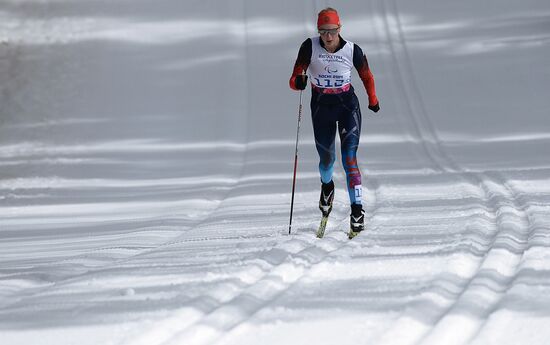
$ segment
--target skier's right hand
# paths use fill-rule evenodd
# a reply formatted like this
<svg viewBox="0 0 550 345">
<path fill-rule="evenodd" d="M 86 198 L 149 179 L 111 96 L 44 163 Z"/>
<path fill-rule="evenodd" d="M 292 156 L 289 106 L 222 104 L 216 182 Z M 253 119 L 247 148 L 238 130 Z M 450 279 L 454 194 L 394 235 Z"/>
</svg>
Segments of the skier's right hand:
<svg viewBox="0 0 550 345">
<path fill-rule="evenodd" d="M 307 85 L 308 77 L 306 74 L 302 74 L 300 75 L 296 75 L 295 80 L 295 85 L 298 90 L 303 90 L 305 89 Z"/>
</svg>

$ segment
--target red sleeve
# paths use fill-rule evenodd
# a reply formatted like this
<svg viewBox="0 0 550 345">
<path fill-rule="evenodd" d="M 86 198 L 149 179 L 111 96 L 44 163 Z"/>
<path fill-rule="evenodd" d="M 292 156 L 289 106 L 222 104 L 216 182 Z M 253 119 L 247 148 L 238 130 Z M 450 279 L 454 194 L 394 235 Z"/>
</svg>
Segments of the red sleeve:
<svg viewBox="0 0 550 345">
<path fill-rule="evenodd" d="M 289 81 L 290 88 L 294 90 L 298 90 L 295 84 L 296 76 L 305 73 L 307 70 L 311 61 L 312 46 L 312 42 L 309 38 L 303 42 L 300 48 L 293 70 L 292 75 Z"/>
<path fill-rule="evenodd" d="M 368 95 L 369 101 L 369 105 L 372 106 L 378 104 L 378 100 L 376 94 L 374 77 L 371 71 L 366 57 L 359 46 L 355 45 L 354 48 L 354 65 L 357 70 L 360 77 L 362 81 Z"/>
</svg>

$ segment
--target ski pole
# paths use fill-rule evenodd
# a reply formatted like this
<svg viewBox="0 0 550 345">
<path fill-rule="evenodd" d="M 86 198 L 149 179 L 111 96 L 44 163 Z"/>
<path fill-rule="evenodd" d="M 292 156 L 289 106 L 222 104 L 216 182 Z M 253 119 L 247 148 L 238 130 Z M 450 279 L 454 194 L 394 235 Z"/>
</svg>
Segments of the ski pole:
<svg viewBox="0 0 550 345">
<path fill-rule="evenodd" d="M 298 113 L 298 121 L 296 139 L 295 155 L 294 166 L 293 180 L 292 189 L 291 206 L 290 213 L 289 232 L 289 236 L 291 233 L 292 220 L 293 212 L 294 199 L 295 191 L 296 177 L 298 157 L 298 145 L 300 128 L 302 109 L 302 96 L 303 90 L 300 90 L 300 97 Z"/>
</svg>

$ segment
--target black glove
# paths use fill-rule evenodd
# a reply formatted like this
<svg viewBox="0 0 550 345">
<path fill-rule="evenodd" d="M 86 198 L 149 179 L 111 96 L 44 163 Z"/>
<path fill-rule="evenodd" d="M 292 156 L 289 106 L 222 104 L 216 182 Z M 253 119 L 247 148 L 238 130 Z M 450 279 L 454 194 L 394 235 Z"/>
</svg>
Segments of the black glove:
<svg viewBox="0 0 550 345">
<path fill-rule="evenodd" d="M 368 107 L 371 111 L 375 112 L 375 113 L 379 111 L 380 109 L 379 103 L 374 104 L 376 105 L 369 105 Z"/>
<path fill-rule="evenodd" d="M 302 75 L 297 75 L 295 80 L 295 84 L 296 88 L 300 90 L 304 90 L 307 86 L 308 76 L 304 74 Z"/>
</svg>

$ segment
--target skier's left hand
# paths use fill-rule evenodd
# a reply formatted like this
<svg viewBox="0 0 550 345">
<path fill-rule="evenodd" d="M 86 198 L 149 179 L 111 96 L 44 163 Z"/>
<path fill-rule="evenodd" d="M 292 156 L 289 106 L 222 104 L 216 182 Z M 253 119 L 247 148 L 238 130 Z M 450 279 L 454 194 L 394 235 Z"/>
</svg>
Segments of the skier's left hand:
<svg viewBox="0 0 550 345">
<path fill-rule="evenodd" d="M 380 110 L 379 102 L 378 102 L 374 105 L 369 105 L 368 108 L 372 111 L 376 113 Z"/>
</svg>

